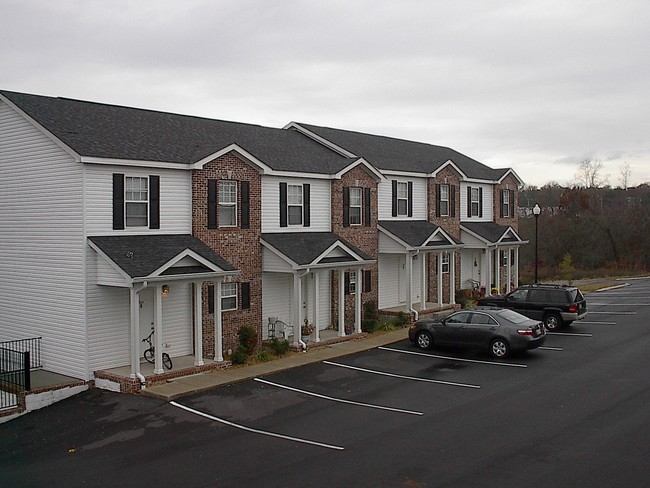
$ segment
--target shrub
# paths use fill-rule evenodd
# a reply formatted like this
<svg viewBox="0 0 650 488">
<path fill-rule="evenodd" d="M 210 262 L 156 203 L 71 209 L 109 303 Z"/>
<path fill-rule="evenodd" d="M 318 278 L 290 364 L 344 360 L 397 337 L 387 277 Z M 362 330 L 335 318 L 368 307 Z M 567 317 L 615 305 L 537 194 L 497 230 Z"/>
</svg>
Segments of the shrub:
<svg viewBox="0 0 650 488">
<path fill-rule="evenodd" d="M 371 300 L 364 303 L 363 309 L 362 331 L 371 333 L 376 329 L 378 322 L 378 312 L 376 302 Z"/>
<path fill-rule="evenodd" d="M 266 362 L 272 360 L 271 356 L 267 350 L 262 350 L 255 355 L 255 360 L 261 362 Z"/>
<path fill-rule="evenodd" d="M 249 354 L 244 346 L 240 345 L 232 354 L 231 359 L 233 365 L 238 365 L 245 364 L 248 358 Z"/>
<path fill-rule="evenodd" d="M 280 340 L 276 337 L 273 337 L 269 343 L 269 347 L 275 355 L 279 356 L 283 356 L 290 350 L 290 345 L 289 341 L 285 340 Z"/>
<path fill-rule="evenodd" d="M 258 342 L 257 332 L 256 329 L 250 326 L 242 326 L 238 331 L 239 344 L 245 350 L 248 355 L 252 354 L 256 347 Z"/>
<path fill-rule="evenodd" d="M 402 311 L 398 312 L 398 313 L 394 322 L 394 325 L 398 327 L 402 327 L 406 324 L 408 320 L 408 316 Z"/>
</svg>

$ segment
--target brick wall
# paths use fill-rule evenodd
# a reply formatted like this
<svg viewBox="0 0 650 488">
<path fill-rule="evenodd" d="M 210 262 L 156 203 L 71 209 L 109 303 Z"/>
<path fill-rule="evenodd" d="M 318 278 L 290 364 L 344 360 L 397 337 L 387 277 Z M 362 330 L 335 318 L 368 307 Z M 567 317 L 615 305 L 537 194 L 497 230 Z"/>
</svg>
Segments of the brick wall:
<svg viewBox="0 0 650 488">
<path fill-rule="evenodd" d="M 377 194 L 377 183 L 373 176 L 361 166 L 357 166 L 343 175 L 341 179 L 332 181 L 331 196 L 331 225 L 332 231 L 376 260 L 378 255 L 378 236 L 377 227 L 378 217 Z M 343 226 L 343 191 L 344 187 L 370 188 L 371 202 L 371 214 L 370 225 L 366 227 L 364 219 L 361 225 Z M 333 272 L 331 284 L 332 307 L 331 314 L 333 326 L 338 325 L 339 279 L 339 272 Z M 371 271 L 372 281 L 371 291 L 362 294 L 362 303 L 372 300 L 378 304 L 378 269 L 376 263 L 363 269 Z M 345 295 L 345 321 L 347 330 L 351 330 L 354 325 L 355 294 Z"/>
<path fill-rule="evenodd" d="M 493 202 L 494 200 L 494 222 L 503 226 L 511 226 L 514 230 L 518 232 L 518 224 L 517 209 L 519 200 L 518 187 L 518 183 L 514 176 L 508 175 L 502 182 L 502 183 L 494 187 L 495 192 Z M 514 191 L 514 201 L 509 203 L 514 210 L 513 217 L 501 217 L 501 207 L 502 191 L 506 189 Z"/>
<path fill-rule="evenodd" d="M 250 309 L 241 310 L 241 289 L 239 286 L 238 310 L 223 311 L 223 342 L 224 354 L 230 349 L 236 349 L 238 342 L 237 332 L 243 325 L 253 326 L 261 337 L 262 291 L 262 264 L 260 238 L 261 234 L 261 177 L 258 171 L 231 152 L 208 163 L 200 170 L 194 171 L 192 177 L 192 222 L 193 234 L 208 245 L 242 273 L 238 276 L 233 278 L 233 282 L 250 282 Z M 237 201 L 238 227 L 207 228 L 208 211 L 208 179 L 248 181 L 250 194 L 250 224 L 248 229 L 241 229 L 241 190 L 238 184 Z M 208 283 L 203 284 L 203 347 L 205 357 L 212 358 L 214 354 L 214 314 L 208 313 Z"/>
</svg>

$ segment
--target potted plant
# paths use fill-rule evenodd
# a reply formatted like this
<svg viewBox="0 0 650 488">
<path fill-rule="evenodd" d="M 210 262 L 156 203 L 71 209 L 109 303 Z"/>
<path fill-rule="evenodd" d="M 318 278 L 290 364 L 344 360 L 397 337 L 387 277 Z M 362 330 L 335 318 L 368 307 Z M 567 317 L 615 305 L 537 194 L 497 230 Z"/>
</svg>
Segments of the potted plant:
<svg viewBox="0 0 650 488">
<path fill-rule="evenodd" d="M 305 319 L 305 320 L 301 327 L 301 335 L 303 338 L 307 338 L 309 336 L 314 332 L 314 328 L 313 324 L 309 323 L 307 319 Z"/>
</svg>

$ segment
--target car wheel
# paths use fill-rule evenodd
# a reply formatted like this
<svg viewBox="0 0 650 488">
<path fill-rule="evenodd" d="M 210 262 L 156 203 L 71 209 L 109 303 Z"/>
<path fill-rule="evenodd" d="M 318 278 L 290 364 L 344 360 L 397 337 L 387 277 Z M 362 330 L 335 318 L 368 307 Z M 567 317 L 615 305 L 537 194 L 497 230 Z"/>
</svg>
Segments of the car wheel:
<svg viewBox="0 0 650 488">
<path fill-rule="evenodd" d="M 544 324 L 547 330 L 552 331 L 559 329 L 562 325 L 562 320 L 559 315 L 555 313 L 551 313 L 544 317 Z"/>
<path fill-rule="evenodd" d="M 498 358 L 503 358 L 508 356 L 510 351 L 509 345 L 504 339 L 498 338 L 493 340 L 490 346 L 490 352 L 493 357 Z"/>
<path fill-rule="evenodd" d="M 430 349 L 433 345 L 433 340 L 430 334 L 426 332 L 422 331 L 417 334 L 416 339 L 416 345 L 421 349 Z"/>
</svg>

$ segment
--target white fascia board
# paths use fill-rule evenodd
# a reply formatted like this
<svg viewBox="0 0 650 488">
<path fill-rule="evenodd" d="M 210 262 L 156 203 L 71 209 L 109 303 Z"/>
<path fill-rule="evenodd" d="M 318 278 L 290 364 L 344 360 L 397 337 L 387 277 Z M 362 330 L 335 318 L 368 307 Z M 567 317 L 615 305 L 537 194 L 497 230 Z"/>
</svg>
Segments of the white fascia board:
<svg viewBox="0 0 650 488">
<path fill-rule="evenodd" d="M 292 129 L 297 131 L 319 143 L 340 154 L 346 157 L 353 158 L 358 156 L 352 153 L 345 149 L 318 135 L 314 133 L 294 122 L 290 122 L 290 123 L 284 126 L 283 129 L 288 130 Z"/>
<path fill-rule="evenodd" d="M 403 177 L 407 177 L 426 178 L 430 177 L 430 173 L 426 173 L 410 172 L 394 170 L 380 170 L 387 180 L 389 176 Z"/>
<path fill-rule="evenodd" d="M 87 240 L 88 245 L 101 257 L 120 275 L 124 278 L 125 285 L 130 286 L 132 283 L 132 278 L 107 255 L 94 243 L 89 239 Z"/>
<path fill-rule="evenodd" d="M 216 273 L 229 273 L 210 261 L 190 249 L 185 249 L 153 272 L 147 277 L 150 279 L 155 278 L 161 275 L 162 273 L 170 268 L 182 259 L 186 257 L 190 257 L 211 270 Z"/>
<path fill-rule="evenodd" d="M 471 183 L 482 184 L 495 185 L 497 182 L 493 180 L 487 180 L 476 178 L 467 178 L 461 181 L 464 183 Z"/>
<path fill-rule="evenodd" d="M 361 165 L 369 171 L 374 177 L 377 182 L 387 181 L 387 179 L 384 175 L 371 164 L 363 158 L 359 158 L 354 162 L 347 166 L 343 169 L 334 175 L 334 179 L 341 179 L 344 174 L 350 171 L 356 167 Z"/>
<path fill-rule="evenodd" d="M 191 164 L 191 169 L 195 169 L 199 170 L 203 168 L 204 165 L 230 152 L 235 152 L 258 170 L 262 174 L 269 174 L 272 170 L 269 166 L 257 158 L 237 144 L 233 143 L 195 162 Z"/>
<path fill-rule="evenodd" d="M 510 234 L 514 237 L 519 241 L 521 241 L 520 237 L 514 229 L 510 226 L 509 226 L 497 242 L 501 243 L 505 237 L 509 234 Z"/>
<path fill-rule="evenodd" d="M 357 261 L 364 261 L 364 259 L 341 241 L 337 240 L 329 247 L 313 260 L 309 265 L 304 265 L 307 267 L 314 265 L 320 265 L 319 261 L 327 256 L 331 252 L 335 249 L 338 248 L 342 250 L 346 253 L 353 257 Z M 326 263 L 329 264 L 334 264 L 332 263 Z"/>
<path fill-rule="evenodd" d="M 511 175 L 514 176 L 516 180 L 517 180 L 519 185 L 523 185 L 524 183 L 523 181 L 512 168 L 509 168 L 504 174 L 498 181 L 499 185 L 507 176 Z"/>
<path fill-rule="evenodd" d="M 450 166 L 457 172 L 461 175 L 462 180 L 467 180 L 467 175 L 465 175 L 463 171 L 450 159 L 451 160 L 448 160 L 444 163 L 430 175 L 433 178 L 435 178 L 439 172 L 446 168 Z"/>
<path fill-rule="evenodd" d="M 353 263 L 347 262 L 320 263 L 316 264 L 303 265 L 298 268 L 300 270 L 325 269 L 343 269 L 355 267 L 362 267 L 372 265 L 378 262 L 375 260 L 359 260 Z"/>
<path fill-rule="evenodd" d="M 445 232 L 440 226 L 439 228 L 434 231 L 424 242 L 428 242 L 432 239 L 437 236 L 441 236 L 446 240 L 449 245 L 449 246 L 458 247 L 462 247 L 462 245 L 458 244 L 452 239 L 450 235 Z M 430 246 L 425 246 L 428 247 Z"/>
<path fill-rule="evenodd" d="M 51 140 L 58 146 L 72 157 L 75 161 L 79 162 L 81 159 L 80 155 L 57 137 L 35 120 L 28 115 L 10 100 L 1 94 L 0 95 L 0 100 L 4 101 L 10 107 L 24 118 L 38 130 Z"/>
<path fill-rule="evenodd" d="M 192 170 L 191 164 L 172 162 L 138 160 L 134 160 L 111 158 L 104 158 L 81 156 L 80 161 L 87 164 L 113 165 L 118 166 L 145 167 L 152 168 L 165 169 Z"/>
<path fill-rule="evenodd" d="M 140 283 L 160 283 L 178 281 L 195 281 L 199 280 L 206 281 L 219 281 L 223 278 L 229 276 L 235 276 L 240 274 L 240 271 L 236 271 L 208 272 L 187 274 L 169 275 L 138 277 L 133 278 L 133 284 Z"/>
</svg>

